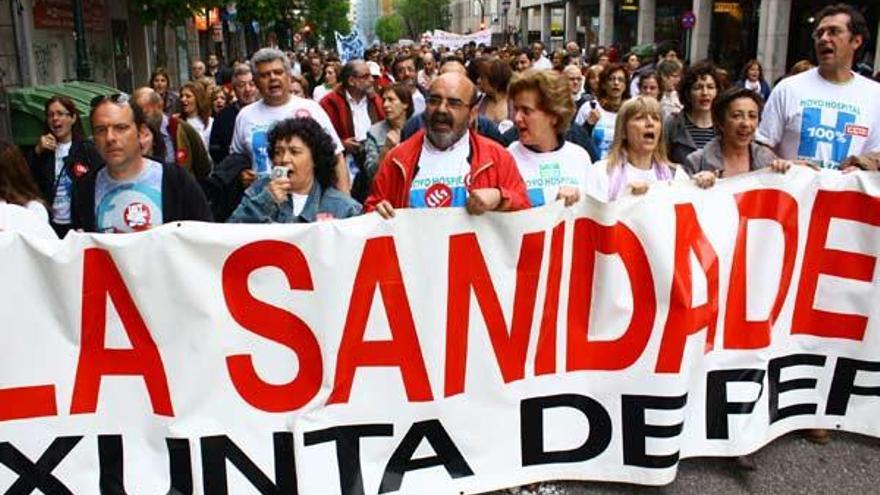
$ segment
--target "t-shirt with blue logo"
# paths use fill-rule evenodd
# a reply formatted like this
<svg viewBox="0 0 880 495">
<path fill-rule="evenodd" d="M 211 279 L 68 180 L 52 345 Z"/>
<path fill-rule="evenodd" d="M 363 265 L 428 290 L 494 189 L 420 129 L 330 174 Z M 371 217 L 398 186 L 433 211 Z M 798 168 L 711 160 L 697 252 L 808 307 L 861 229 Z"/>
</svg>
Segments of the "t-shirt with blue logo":
<svg viewBox="0 0 880 495">
<path fill-rule="evenodd" d="M 468 157 L 470 153 L 469 132 L 465 132 L 464 136 L 447 149 L 442 151 L 435 148 L 426 136 L 424 142 L 418 165 L 418 171 L 412 182 L 410 190 L 410 208 L 461 207 L 466 205 L 470 168 Z"/>
<path fill-rule="evenodd" d="M 343 146 L 327 114 L 319 104 L 312 100 L 292 96 L 287 103 L 277 106 L 271 106 L 262 101 L 257 101 L 242 108 L 236 119 L 230 150 L 231 153 L 248 153 L 251 157 L 254 171 L 262 175 L 269 175 L 272 166 L 271 159 L 268 154 L 268 134 L 272 127 L 279 121 L 290 118 L 310 117 L 316 121 L 331 138 L 333 142 L 337 153 L 343 153 Z"/>
<path fill-rule="evenodd" d="M 554 202 L 558 195 L 559 189 L 564 186 L 573 187 L 583 192 L 588 168 L 592 163 L 589 154 L 581 147 L 570 142 L 566 142 L 557 150 L 542 153 L 531 150 L 520 142 L 516 141 L 509 146 L 508 150 L 514 158 L 520 173 L 526 185 L 530 202 L 533 207 L 540 206 Z"/>
<path fill-rule="evenodd" d="M 162 187 L 163 169 L 160 163 L 145 159 L 145 166 L 141 173 L 133 179 L 118 181 L 109 176 L 106 167 L 101 169 L 96 177 L 95 194 L 95 216 L 97 232 L 108 233 L 126 233 L 146 230 L 163 223 L 162 198 Z"/>
<path fill-rule="evenodd" d="M 617 114 L 616 112 L 610 112 L 598 107 L 601 116 L 593 128 L 592 134 L 592 138 L 599 154 L 600 159 L 606 158 L 611 148 L 614 139 L 615 125 Z"/>
<path fill-rule="evenodd" d="M 838 169 L 847 157 L 880 149 L 880 84 L 856 74 L 848 82 L 838 84 L 825 80 L 816 68 L 782 80 L 771 93 L 762 116 L 762 120 L 755 139 L 770 146 L 780 157 L 786 159 L 802 159 L 824 168 Z"/>
</svg>

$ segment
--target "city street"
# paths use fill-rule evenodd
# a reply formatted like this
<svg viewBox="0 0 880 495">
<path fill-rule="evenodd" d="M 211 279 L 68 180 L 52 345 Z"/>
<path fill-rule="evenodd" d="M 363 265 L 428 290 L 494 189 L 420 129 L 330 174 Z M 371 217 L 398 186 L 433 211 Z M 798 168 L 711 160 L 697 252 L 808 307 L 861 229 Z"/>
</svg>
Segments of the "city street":
<svg viewBox="0 0 880 495">
<path fill-rule="evenodd" d="M 657 495 L 700 494 L 706 495 L 834 493 L 862 494 L 877 493 L 880 479 L 880 439 L 845 433 L 836 433 L 828 445 L 817 445 L 807 441 L 800 434 L 792 433 L 769 444 L 753 456 L 758 468 L 754 471 L 739 470 L 731 459 L 692 459 L 681 461 L 676 482 L 664 487 L 642 487 L 625 484 L 570 482 L 558 483 L 560 490 L 534 489 L 524 491 L 522 495 L 617 495 L 624 494 Z M 508 491 L 497 491 L 487 495 L 507 495 Z"/>
</svg>

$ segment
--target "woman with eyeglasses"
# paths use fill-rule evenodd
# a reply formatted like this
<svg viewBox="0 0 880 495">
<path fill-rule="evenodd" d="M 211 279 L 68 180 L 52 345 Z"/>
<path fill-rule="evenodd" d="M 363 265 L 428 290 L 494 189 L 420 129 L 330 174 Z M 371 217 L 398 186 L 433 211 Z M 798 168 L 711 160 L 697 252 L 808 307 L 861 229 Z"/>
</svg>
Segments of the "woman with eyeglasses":
<svg viewBox="0 0 880 495">
<path fill-rule="evenodd" d="M 309 117 L 282 120 L 273 127 L 268 134 L 268 151 L 272 164 L 271 174 L 257 179 L 245 192 L 241 202 L 227 222 L 234 223 L 308 223 L 325 220 L 348 218 L 361 214 L 361 205 L 334 187 L 337 181 L 336 170 L 335 148 L 330 137 L 315 120 Z"/>
<path fill-rule="evenodd" d="M 80 115 L 71 99 L 65 96 L 54 96 L 47 101 L 44 107 L 46 119 L 44 126 L 44 134 L 40 136 L 34 149 L 27 159 L 30 169 L 39 189 L 49 208 L 52 227 L 61 238 L 70 230 L 71 219 L 70 208 L 73 189 L 78 181 L 93 169 L 101 165 L 102 161 L 92 142 L 86 139 Z"/>
<path fill-rule="evenodd" d="M 629 97 L 628 93 L 629 81 L 625 67 L 621 64 L 613 64 L 606 67 L 599 76 L 599 89 L 596 100 L 582 106 L 575 118 L 575 123 L 586 127 L 591 134 L 595 145 L 599 153 L 600 160 L 607 157 L 614 139 L 616 114 L 625 100 Z"/>
</svg>

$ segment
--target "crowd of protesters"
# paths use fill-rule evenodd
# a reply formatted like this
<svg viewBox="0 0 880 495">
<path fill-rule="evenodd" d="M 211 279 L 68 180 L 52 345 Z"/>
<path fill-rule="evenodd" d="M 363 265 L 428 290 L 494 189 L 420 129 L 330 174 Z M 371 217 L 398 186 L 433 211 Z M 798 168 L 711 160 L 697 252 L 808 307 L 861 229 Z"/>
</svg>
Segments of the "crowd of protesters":
<svg viewBox="0 0 880 495">
<path fill-rule="evenodd" d="M 733 176 L 764 168 L 783 174 L 792 166 L 836 169 L 843 173 L 858 169 L 877 171 L 880 160 L 880 84 L 852 70 L 870 39 L 864 16 L 843 3 L 819 11 L 813 36 L 817 65 L 799 61 L 781 81 L 767 82 L 759 60 L 747 61 L 738 79 L 708 60 L 685 63 L 674 44 L 662 43 L 645 52 L 617 56 L 598 47 L 585 54 L 574 41 L 548 54 L 540 42 L 526 48 L 470 46 L 455 50 L 425 46 L 370 48 L 363 59 L 340 61 L 330 50 L 293 53 L 265 47 L 248 58 L 225 65 L 216 55 L 192 63 L 190 79 L 173 91 L 169 74 L 160 68 L 134 93 L 95 98 L 89 115 L 81 115 L 70 98 L 55 96 L 45 104 L 45 131 L 34 148 L 24 153 L 9 143 L 0 143 L 0 227 L 64 236 L 71 229 L 88 232 L 133 232 L 180 220 L 250 223 L 296 223 L 345 218 L 373 211 L 387 219 L 403 208 L 464 207 L 472 214 L 526 209 L 561 200 L 568 207 L 587 195 L 605 203 L 627 194 L 642 194 L 655 183 L 690 180 L 704 189 Z M 92 138 L 84 136 L 83 119 L 90 119 Z M 811 431 L 813 440 L 827 441 L 826 432 Z M 748 457 L 738 459 L 744 467 L 751 467 Z"/>
<path fill-rule="evenodd" d="M 524 48 L 469 45 L 455 50 L 422 46 L 371 48 L 362 59 L 342 61 L 331 51 L 316 49 L 298 53 L 265 47 L 246 60 L 225 64 L 215 55 L 192 62 L 190 77 L 174 91 L 169 74 L 160 67 L 134 94 L 95 99 L 89 115 L 80 115 L 71 99 L 55 96 L 45 104 L 45 133 L 25 155 L 4 143 L 0 173 L 0 200 L 30 210 L 63 237 L 70 229 L 100 232 L 132 232 L 175 220 L 250 222 L 298 222 L 344 217 L 373 211 L 390 218 L 399 207 L 465 206 L 473 213 L 534 207 L 558 200 L 570 205 L 585 195 L 610 202 L 627 193 L 640 194 L 656 181 L 691 180 L 703 188 L 738 173 L 769 167 L 782 173 L 794 164 L 848 171 L 857 168 L 876 170 L 880 148 L 880 84 L 852 70 L 870 40 L 863 15 L 843 3 L 821 11 L 814 34 L 817 68 L 802 60 L 771 87 L 758 60 L 747 61 L 738 79 L 708 60 L 685 63 L 676 45 L 666 42 L 621 56 L 599 47 L 585 53 L 574 41 L 548 53 L 540 42 Z M 91 119 L 92 139 L 84 137 L 83 118 Z"/>
</svg>

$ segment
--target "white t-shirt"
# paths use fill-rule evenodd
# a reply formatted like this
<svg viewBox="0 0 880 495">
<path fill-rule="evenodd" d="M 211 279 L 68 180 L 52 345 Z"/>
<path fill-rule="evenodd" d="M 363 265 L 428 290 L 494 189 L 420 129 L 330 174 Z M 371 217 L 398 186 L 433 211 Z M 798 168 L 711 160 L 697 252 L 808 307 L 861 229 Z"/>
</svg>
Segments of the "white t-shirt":
<svg viewBox="0 0 880 495">
<path fill-rule="evenodd" d="M 570 186 L 585 191 L 587 169 L 592 164 L 588 153 L 582 148 L 570 142 L 566 142 L 557 150 L 543 153 L 535 152 L 524 145 L 519 141 L 515 141 L 508 148 L 516 163 L 520 173 L 526 185 L 530 202 L 533 207 L 541 206 L 555 201 L 561 186 Z"/>
<path fill-rule="evenodd" d="M 201 118 L 197 116 L 187 118 L 186 122 L 192 126 L 199 134 L 205 147 L 205 151 L 209 149 L 210 136 L 214 120 L 213 117 L 209 117 L 207 125 L 203 122 Z"/>
<path fill-rule="evenodd" d="M 253 103 L 242 108 L 236 119 L 234 132 L 230 148 L 230 153 L 247 153 L 251 155 L 253 169 L 260 174 L 269 174 L 271 167 L 271 161 L 268 155 L 268 133 L 272 126 L 279 121 L 289 118 L 312 117 L 329 134 L 336 148 L 336 153 L 343 153 L 343 148 L 341 142 L 327 114 L 317 102 L 292 95 L 286 104 L 278 106 L 270 106 L 262 100 Z"/>
<path fill-rule="evenodd" d="M 414 112 L 413 115 L 418 115 L 425 111 L 426 107 L 426 101 L 424 95 L 420 91 L 415 90 L 412 95 Z"/>
<path fill-rule="evenodd" d="M 306 194 L 291 193 L 292 202 L 293 206 L 292 211 L 294 216 L 299 216 L 304 208 L 305 205 L 308 199 L 308 195 Z"/>
<path fill-rule="evenodd" d="M 594 126 L 591 136 L 601 159 L 605 158 L 610 150 L 614 137 L 615 124 L 617 115 L 617 112 L 610 112 L 602 108 L 597 100 L 596 108 L 600 113 L 600 117 Z M 583 126 L 592 108 L 590 104 L 588 103 L 581 106 L 575 117 L 575 124 Z"/>
<path fill-rule="evenodd" d="M 612 179 L 607 160 L 601 160 L 588 167 L 586 178 L 586 193 L 598 200 L 604 202 L 613 201 L 623 194 L 625 187 L 636 182 L 652 184 L 661 180 L 656 169 L 652 168 L 647 170 L 638 168 L 628 163 L 624 165 L 625 169 L 623 178 L 625 183 L 619 192 L 612 191 Z M 687 182 L 688 178 L 687 173 L 682 171 L 681 167 L 676 167 L 672 172 L 671 180 Z"/>
<path fill-rule="evenodd" d="M 801 74 L 783 79 L 771 93 L 763 113 L 762 120 L 755 139 L 772 147 L 778 156 L 787 159 L 804 159 L 825 168 L 837 169 L 847 157 L 880 149 L 880 84 L 856 74 L 850 81 L 840 84 L 829 82 L 819 75 L 818 69 L 814 68 Z"/>
<path fill-rule="evenodd" d="M 410 208 L 463 207 L 466 203 L 470 169 L 468 158 L 470 151 L 469 130 L 463 137 L 449 148 L 442 151 L 435 148 L 426 137 L 421 152 L 418 165 L 418 171 L 412 183 L 410 191 Z"/>
<path fill-rule="evenodd" d="M 40 203 L 31 200 L 26 207 L 10 204 L 0 199 L 0 232 L 16 232 L 41 238 L 48 238 L 57 239 L 57 234 L 49 227 L 47 212 Z M 43 211 L 38 213 L 37 207 Z"/>
<path fill-rule="evenodd" d="M 328 88 L 323 84 L 316 86 L 313 92 L 312 97 L 314 101 L 320 102 L 328 93 L 332 91 L 332 88 Z"/>
<path fill-rule="evenodd" d="M 53 218 L 56 223 L 66 225 L 71 223 L 71 198 L 73 182 L 71 174 L 69 170 L 63 174 L 64 160 L 69 154 L 72 145 L 72 141 L 65 143 L 58 143 L 55 152 L 55 168 L 56 188 L 55 195 L 52 206 Z"/>
<path fill-rule="evenodd" d="M 537 70 L 541 70 L 552 69 L 553 67 L 552 63 L 549 59 L 542 55 L 538 60 L 534 61 L 533 68 Z"/>
</svg>

